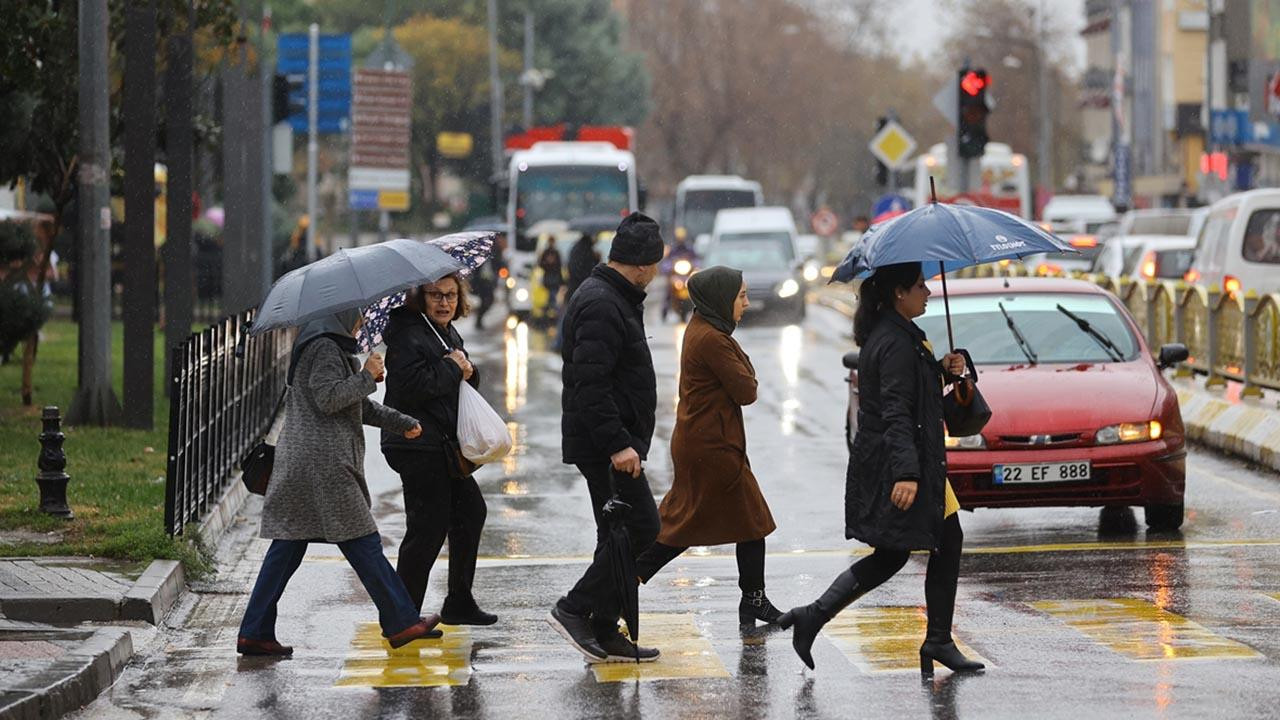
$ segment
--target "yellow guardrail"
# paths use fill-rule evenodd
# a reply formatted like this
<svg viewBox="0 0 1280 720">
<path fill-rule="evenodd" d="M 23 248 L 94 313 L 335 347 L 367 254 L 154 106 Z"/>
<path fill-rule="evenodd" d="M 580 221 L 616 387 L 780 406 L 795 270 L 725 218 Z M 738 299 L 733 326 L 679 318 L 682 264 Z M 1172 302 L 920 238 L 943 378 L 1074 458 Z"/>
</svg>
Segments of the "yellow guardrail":
<svg viewBox="0 0 1280 720">
<path fill-rule="evenodd" d="M 1242 397 L 1260 397 L 1264 388 L 1280 390 L 1280 294 L 1224 293 L 1220 288 L 1189 284 L 1181 281 L 1136 281 L 1126 277 L 1118 280 L 1102 274 L 1072 273 L 1072 277 L 1090 281 L 1110 291 L 1126 306 L 1154 352 L 1167 343 L 1181 343 L 1187 346 L 1191 357 L 1179 369 L 1178 374 L 1185 377 L 1197 372 L 1207 376 L 1206 387 L 1223 386 L 1228 379 L 1243 382 Z M 954 273 L 958 278 L 1013 277 L 1028 275 L 1024 264 L 1013 262 L 977 265 Z"/>
</svg>

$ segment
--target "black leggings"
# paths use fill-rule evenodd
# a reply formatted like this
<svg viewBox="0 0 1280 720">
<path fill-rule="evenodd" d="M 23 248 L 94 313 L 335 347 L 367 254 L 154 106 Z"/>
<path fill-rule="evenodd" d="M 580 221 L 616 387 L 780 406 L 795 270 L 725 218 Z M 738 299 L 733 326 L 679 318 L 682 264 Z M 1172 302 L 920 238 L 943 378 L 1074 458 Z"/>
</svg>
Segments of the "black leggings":
<svg viewBox="0 0 1280 720">
<path fill-rule="evenodd" d="M 765 540 L 761 538 L 756 540 L 740 542 L 736 544 L 736 553 L 739 575 L 739 587 L 745 593 L 765 589 L 764 574 Z M 636 561 L 637 574 L 645 584 L 663 567 L 688 549 L 687 547 L 673 547 L 655 541 Z"/>
<path fill-rule="evenodd" d="M 949 630 L 951 611 L 954 607 L 963 541 L 963 535 L 957 512 L 945 518 L 937 551 L 931 553 L 928 562 L 925 585 L 926 602 L 932 619 L 937 615 L 936 620 Z M 896 574 L 905 564 L 909 556 L 909 551 L 876 548 L 872 554 L 856 562 L 851 568 L 857 580 L 859 594 L 872 590 Z"/>
</svg>

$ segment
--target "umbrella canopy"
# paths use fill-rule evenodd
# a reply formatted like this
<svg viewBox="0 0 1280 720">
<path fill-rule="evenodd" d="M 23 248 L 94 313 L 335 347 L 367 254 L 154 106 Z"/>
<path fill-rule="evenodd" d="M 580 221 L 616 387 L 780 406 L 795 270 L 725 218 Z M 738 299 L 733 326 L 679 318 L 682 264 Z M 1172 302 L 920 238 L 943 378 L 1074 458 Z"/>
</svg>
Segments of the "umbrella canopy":
<svg viewBox="0 0 1280 720">
<path fill-rule="evenodd" d="M 1077 252 L 1072 246 L 1031 222 L 1003 211 L 978 206 L 929 203 L 873 227 L 862 236 L 834 272 L 831 282 L 845 282 L 869 276 L 878 267 L 907 262 L 941 262 L 943 272 L 950 272 L 969 266 L 1045 252 Z"/>
<path fill-rule="evenodd" d="M 602 510 L 609 526 L 609 534 L 606 540 L 606 552 L 610 563 L 611 577 L 620 602 L 621 614 L 633 643 L 639 640 L 638 601 L 638 589 L 636 563 L 629 532 L 626 526 L 626 521 L 632 509 L 631 505 L 615 497 L 605 503 Z"/>
<path fill-rule="evenodd" d="M 397 239 L 374 245 L 341 250 L 323 259 L 289 272 L 276 281 L 259 307 L 251 332 L 256 334 L 277 328 L 300 325 L 310 320 L 346 309 L 365 306 L 388 295 L 422 284 L 431 282 L 463 268 L 462 263 L 437 246 L 410 239 Z"/>
<path fill-rule="evenodd" d="M 462 265 L 458 272 L 465 277 L 469 275 L 491 257 L 499 231 L 463 231 L 427 241 L 427 244 L 441 248 Z M 400 291 L 365 307 L 363 311 L 364 321 L 356 336 L 359 347 L 364 351 L 368 351 L 382 342 L 390 311 L 405 304 L 406 292 Z"/>
</svg>

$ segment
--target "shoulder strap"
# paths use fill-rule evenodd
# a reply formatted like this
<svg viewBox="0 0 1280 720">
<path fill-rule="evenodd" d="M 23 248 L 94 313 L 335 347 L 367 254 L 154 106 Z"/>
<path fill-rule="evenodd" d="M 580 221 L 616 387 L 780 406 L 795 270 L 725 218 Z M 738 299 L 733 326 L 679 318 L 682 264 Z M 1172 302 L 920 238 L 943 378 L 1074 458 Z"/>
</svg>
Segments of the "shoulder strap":
<svg viewBox="0 0 1280 720">
<path fill-rule="evenodd" d="M 422 316 L 424 321 L 445 348 L 447 352 L 452 352 L 453 348 L 444 339 L 435 327 L 433 323 L 423 314 Z"/>
</svg>

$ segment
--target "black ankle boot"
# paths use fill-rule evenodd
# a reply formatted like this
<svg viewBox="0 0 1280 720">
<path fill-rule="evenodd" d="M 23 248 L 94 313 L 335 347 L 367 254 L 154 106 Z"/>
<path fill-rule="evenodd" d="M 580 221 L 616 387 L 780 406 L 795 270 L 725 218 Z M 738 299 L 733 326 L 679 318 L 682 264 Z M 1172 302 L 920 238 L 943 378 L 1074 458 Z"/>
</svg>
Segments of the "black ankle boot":
<svg viewBox="0 0 1280 720">
<path fill-rule="evenodd" d="M 479 608 L 474 599 L 455 601 L 447 597 L 442 607 L 441 614 L 441 622 L 448 625 L 460 625 L 483 626 L 496 624 L 498 617 L 494 614 L 486 612 Z"/>
<path fill-rule="evenodd" d="M 811 647 L 822 627 L 839 612 L 863 594 L 859 589 L 857 578 L 850 569 L 841 573 L 819 599 L 808 605 L 795 608 L 784 614 L 778 619 L 778 623 L 784 630 L 794 626 L 792 644 L 797 654 L 805 665 L 812 670 L 815 666 L 811 653 Z"/>
<path fill-rule="evenodd" d="M 985 664 L 967 658 L 958 648 L 948 633 L 934 638 L 927 637 L 920 649 L 921 674 L 930 677 L 933 673 L 933 662 L 937 661 L 954 672 L 975 672 L 985 669 Z"/>
<path fill-rule="evenodd" d="M 769 624 L 775 624 L 783 613 L 774 606 L 766 596 L 763 589 L 743 593 L 738 610 L 740 624 L 753 626 L 757 620 Z"/>
</svg>

